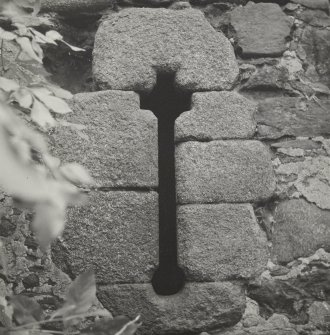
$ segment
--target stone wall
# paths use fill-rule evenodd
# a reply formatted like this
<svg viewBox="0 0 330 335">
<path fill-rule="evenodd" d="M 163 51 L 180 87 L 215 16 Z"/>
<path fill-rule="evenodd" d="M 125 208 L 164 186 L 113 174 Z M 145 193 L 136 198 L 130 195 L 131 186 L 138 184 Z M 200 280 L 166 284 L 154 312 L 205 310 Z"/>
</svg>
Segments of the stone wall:
<svg viewBox="0 0 330 335">
<path fill-rule="evenodd" d="M 91 266 L 96 270 L 100 302 L 114 314 L 143 315 L 143 334 L 197 333 L 207 331 L 223 334 L 328 334 L 330 319 L 330 193 L 330 21 L 328 0 L 254 1 L 237 0 L 174 2 L 170 0 L 68 1 L 44 1 L 44 12 L 57 12 L 58 27 L 76 44 L 88 44 L 92 51 L 93 65 L 82 66 L 93 80 L 92 86 L 74 85 L 77 92 L 72 103 L 73 113 L 64 119 L 72 124 L 82 124 L 86 128 L 62 126 L 51 135 L 54 153 L 66 162 L 76 161 L 86 166 L 98 183 L 87 206 L 69 209 L 67 227 L 62 240 L 55 244 L 52 251 L 53 263 L 40 256 L 32 238 L 22 227 L 18 213 L 4 211 L 1 218 L 8 228 L 1 232 L 13 257 L 9 265 L 18 284 L 14 290 L 31 294 L 60 297 L 59 286 Z M 173 73 L 175 89 L 191 97 L 191 106 L 176 119 L 174 127 L 176 194 L 177 254 L 178 266 L 185 272 L 185 285 L 178 293 L 167 296 L 156 294 L 152 286 L 153 276 L 159 264 L 159 246 L 163 237 L 159 232 L 159 190 L 162 184 L 158 174 L 158 120 L 152 112 L 143 108 L 143 102 L 157 84 L 159 73 Z M 70 86 L 65 78 L 53 69 L 53 79 L 66 88 Z M 90 42 L 95 34 L 83 26 L 97 27 L 94 45 Z M 44 268 L 35 268 L 47 262 L 47 277 Z M 1 204 L 8 208 L 5 197 Z M 100 19 L 98 27 L 94 19 Z"/>
</svg>

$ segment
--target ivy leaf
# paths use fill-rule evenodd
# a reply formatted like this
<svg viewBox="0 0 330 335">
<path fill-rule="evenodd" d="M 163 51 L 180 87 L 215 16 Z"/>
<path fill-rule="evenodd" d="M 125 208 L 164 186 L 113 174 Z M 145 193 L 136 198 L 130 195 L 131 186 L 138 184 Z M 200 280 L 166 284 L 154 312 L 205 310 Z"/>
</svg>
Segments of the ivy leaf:
<svg viewBox="0 0 330 335">
<path fill-rule="evenodd" d="M 49 30 L 51 31 L 46 32 L 45 36 L 55 41 L 58 40 L 63 40 L 63 36 L 61 34 L 54 30 Z"/>
<path fill-rule="evenodd" d="M 94 271 L 90 270 L 78 276 L 70 286 L 66 297 L 66 301 L 63 306 L 63 307 L 56 311 L 50 318 L 53 319 L 62 316 L 64 319 L 71 316 L 80 315 L 87 312 L 96 299 L 96 287 Z M 79 316 L 75 319 L 71 319 L 65 322 L 65 326 L 69 326 L 75 324 L 79 321 Z"/>
<path fill-rule="evenodd" d="M 31 112 L 31 119 L 37 124 L 44 129 L 47 130 L 47 129 L 55 127 L 56 123 L 55 119 L 54 119 L 46 106 L 37 100 L 35 98 Z"/>
<path fill-rule="evenodd" d="M 6 92 L 11 92 L 16 90 L 19 89 L 20 86 L 19 85 L 16 81 L 9 79 L 8 79 L 4 77 L 0 77 L 0 88 Z"/>
<path fill-rule="evenodd" d="M 82 186 L 86 185 L 90 185 L 94 184 L 94 182 L 92 178 L 89 174 L 86 169 L 77 163 L 70 163 L 61 167 L 60 170 L 61 173 L 67 180 L 76 185 Z"/>
<path fill-rule="evenodd" d="M 13 316 L 17 323 L 21 325 L 37 321 L 40 321 L 43 317 L 43 312 L 39 304 L 34 300 L 27 297 L 23 295 L 15 295 L 10 297 L 10 303 L 13 307 L 14 312 Z"/>
<path fill-rule="evenodd" d="M 34 50 L 31 42 L 29 38 L 27 37 L 17 37 L 16 40 L 19 45 L 21 48 L 22 52 L 26 55 L 32 60 L 34 60 L 42 64 L 42 58 L 39 57 Z"/>
<path fill-rule="evenodd" d="M 31 31 L 35 38 L 37 43 L 45 44 L 47 43 L 57 45 L 57 43 L 52 39 L 48 37 L 36 30 L 32 28 L 29 28 L 30 32 Z"/>
<path fill-rule="evenodd" d="M 70 49 L 76 52 L 84 52 L 85 50 L 85 49 L 73 46 L 65 41 L 63 40 L 61 40 L 61 42 L 68 46 Z"/>
</svg>

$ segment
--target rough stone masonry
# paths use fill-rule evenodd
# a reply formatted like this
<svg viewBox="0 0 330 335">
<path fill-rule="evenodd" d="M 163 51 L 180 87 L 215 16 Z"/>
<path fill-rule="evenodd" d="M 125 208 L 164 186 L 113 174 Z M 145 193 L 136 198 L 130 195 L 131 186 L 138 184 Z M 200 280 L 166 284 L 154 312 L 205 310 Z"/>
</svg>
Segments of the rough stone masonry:
<svg viewBox="0 0 330 335">
<path fill-rule="evenodd" d="M 56 12 L 57 27 L 69 42 L 87 49 L 86 64 L 77 67 L 66 59 L 59 65 L 51 63 L 52 55 L 47 51 L 48 68 L 59 85 L 77 92 L 72 102 L 74 113 L 65 116 L 66 121 L 50 135 L 54 153 L 65 162 L 77 161 L 88 168 L 99 185 L 91 192 L 88 206 L 70 209 L 63 239 L 53 246 L 52 262 L 44 260 L 27 228 L 29 217 L 23 219 L 18 209 L 12 209 L 7 198 L 0 194 L 0 235 L 9 255 L 9 271 L 16 284 L 9 289 L 0 277 L 0 296 L 5 296 L 8 290 L 33 296 L 46 308 L 58 305 L 71 278 L 93 266 L 97 275 L 99 300 L 114 314 L 143 315 L 143 334 L 183 334 L 210 331 L 218 335 L 328 335 L 330 326 L 330 116 L 330 21 L 328 0 L 192 0 L 185 2 L 170 0 L 44 0 L 43 12 Z M 162 296 L 155 293 L 152 282 L 160 257 L 159 195 L 158 120 L 142 101 L 157 86 L 158 74 L 173 74 L 175 89 L 191 97 L 191 106 L 176 119 L 174 127 L 176 194 L 177 261 L 186 276 L 184 288 L 174 295 Z"/>
<path fill-rule="evenodd" d="M 231 44 L 223 34 L 215 31 L 199 11 L 192 9 L 177 11 L 165 9 L 125 9 L 104 20 L 97 31 L 94 49 L 93 70 L 96 81 L 103 91 L 76 95 L 73 104 L 75 112 L 67 120 L 71 122 L 88 124 L 85 134 L 89 139 L 76 139 L 76 134 L 69 129 L 59 130 L 55 136 L 58 144 L 55 153 L 65 160 L 74 160 L 87 166 L 103 191 L 96 192 L 90 205 L 69 211 L 69 224 L 65 236 L 70 266 L 75 275 L 93 264 L 100 287 L 99 299 L 114 314 L 144 315 L 143 334 L 159 334 L 177 332 L 195 332 L 235 324 L 240 320 L 245 307 L 243 279 L 253 278 L 262 272 L 268 261 L 268 251 L 266 235 L 257 223 L 251 203 L 265 201 L 272 196 L 275 189 L 275 180 L 269 149 L 262 143 L 252 139 L 256 128 L 254 116 L 257 106 L 241 95 L 230 90 L 238 76 L 238 67 Z M 155 86 L 157 72 L 175 72 L 175 85 L 180 89 L 193 93 L 191 110 L 184 113 L 178 118 L 175 129 L 178 238 L 178 262 L 185 272 L 187 282 L 183 290 L 172 296 L 159 296 L 152 290 L 151 280 L 158 263 L 157 140 L 156 119 L 150 111 L 139 110 L 139 97 L 135 92 L 148 92 Z"/>
</svg>

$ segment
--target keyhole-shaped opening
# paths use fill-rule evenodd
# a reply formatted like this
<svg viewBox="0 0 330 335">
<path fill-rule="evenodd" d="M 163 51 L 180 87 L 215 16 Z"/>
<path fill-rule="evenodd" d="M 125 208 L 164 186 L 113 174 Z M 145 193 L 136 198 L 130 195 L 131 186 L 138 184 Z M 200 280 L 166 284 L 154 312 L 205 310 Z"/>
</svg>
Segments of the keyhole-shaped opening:
<svg viewBox="0 0 330 335">
<path fill-rule="evenodd" d="M 176 293 L 183 288 L 185 280 L 184 272 L 179 268 L 177 260 L 177 239 L 176 216 L 176 190 L 175 167 L 175 153 L 174 130 L 175 120 L 181 113 L 190 109 L 191 101 L 191 94 L 177 89 L 174 84 L 175 80 L 175 74 L 161 73 L 157 75 L 157 82 L 151 93 L 147 95 L 141 93 L 141 109 L 147 109 L 152 111 L 158 119 L 158 144 L 159 166 L 159 266 L 153 276 L 152 283 L 155 292 L 160 295 L 171 295 Z"/>
</svg>

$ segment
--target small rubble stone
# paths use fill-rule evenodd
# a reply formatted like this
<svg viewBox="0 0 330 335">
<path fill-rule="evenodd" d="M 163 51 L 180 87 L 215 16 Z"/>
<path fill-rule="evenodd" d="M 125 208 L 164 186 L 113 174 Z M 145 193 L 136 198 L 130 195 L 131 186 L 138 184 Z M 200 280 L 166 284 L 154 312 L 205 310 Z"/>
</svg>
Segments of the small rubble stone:
<svg viewBox="0 0 330 335">
<path fill-rule="evenodd" d="M 299 56 L 304 59 L 307 64 L 309 68 L 315 67 L 317 73 L 321 81 L 326 85 L 330 86 L 330 60 L 329 56 L 330 50 L 330 29 L 319 29 L 315 27 L 307 26 L 303 31 L 300 41 L 299 46 L 300 54 Z"/>
<path fill-rule="evenodd" d="M 180 206 L 177 213 L 178 221 L 178 257 L 180 266 L 184 271 L 188 281 L 214 281 L 227 280 L 231 278 L 248 278 L 255 277 L 266 269 L 268 258 L 268 249 L 266 236 L 258 225 L 251 205 L 247 204 L 205 204 L 201 205 L 190 205 Z"/>
<path fill-rule="evenodd" d="M 179 333 L 197 333 L 214 329 L 220 327 L 233 325 L 239 321 L 244 311 L 245 305 L 244 293 L 242 289 L 239 285 L 228 282 L 223 282 L 219 283 L 187 283 L 183 289 L 179 293 L 169 296 L 160 296 L 155 294 L 151 284 L 131 284 L 108 286 L 99 288 L 98 296 L 103 305 L 110 310 L 113 315 L 126 315 L 133 318 L 140 314 L 143 322 L 141 329 L 141 334 L 149 335 L 154 334 L 161 335 Z"/>
<path fill-rule="evenodd" d="M 53 153 L 64 162 L 78 162 L 88 169 L 99 186 L 104 187 L 158 187 L 158 159 L 157 130 L 157 118 L 149 111 L 139 109 L 139 96 L 133 92 L 109 91 L 102 92 L 84 93 L 75 95 L 72 103 L 73 113 L 68 114 L 65 118 L 65 123 L 56 129 L 53 138 L 54 142 Z M 81 125 L 86 129 L 79 130 Z"/>
<path fill-rule="evenodd" d="M 30 288 L 38 287 L 40 283 L 38 275 L 34 273 L 32 273 L 27 276 L 28 277 L 23 278 L 22 282 L 25 288 L 29 289 Z"/>
<path fill-rule="evenodd" d="M 308 137 L 330 135 L 330 115 L 328 112 L 330 105 L 330 99 L 321 99 L 317 102 L 299 98 L 291 97 L 281 97 L 279 98 L 269 98 L 260 102 L 256 118 L 258 125 L 258 129 L 257 133 L 260 138 L 279 138 L 285 136 L 304 136 Z"/>
<path fill-rule="evenodd" d="M 330 306 L 327 302 L 323 301 L 316 301 L 309 307 L 308 311 L 309 317 L 309 321 L 319 328 L 323 328 L 324 327 L 330 323 Z"/>
<path fill-rule="evenodd" d="M 256 123 L 254 119 L 254 115 L 257 109 L 257 104 L 234 92 L 208 92 L 206 93 L 194 93 L 192 99 L 192 109 L 182 114 L 177 118 L 175 126 L 175 135 L 176 141 L 195 140 L 213 140 L 231 138 L 251 138 L 256 130 Z"/>
<path fill-rule="evenodd" d="M 275 182 L 270 153 L 266 147 L 261 143 L 257 141 L 213 141 L 208 143 L 194 142 L 191 141 L 179 144 L 176 149 L 176 160 L 177 194 L 178 202 L 182 204 L 193 203 L 243 202 L 247 202 L 256 201 L 269 198 L 273 193 L 275 186 Z"/>
<path fill-rule="evenodd" d="M 104 89 L 109 88 L 114 89 L 149 92 L 153 88 L 156 82 L 156 72 L 176 72 L 176 84 L 179 88 L 190 91 L 205 91 L 229 89 L 233 84 L 238 75 L 238 68 L 231 44 L 223 34 L 214 30 L 200 11 L 193 9 L 177 10 L 142 8 L 126 9 L 110 16 L 101 23 L 95 38 L 93 71 L 97 84 Z"/>
<path fill-rule="evenodd" d="M 290 30 L 293 22 L 289 17 L 284 14 L 279 5 L 272 3 L 260 3 L 256 4 L 251 1 L 244 7 L 236 7 L 231 14 L 231 22 L 237 34 L 238 44 L 242 49 L 243 56 L 261 56 L 270 55 L 277 56 L 282 54 L 286 48 L 286 39 L 290 34 Z"/>
<path fill-rule="evenodd" d="M 88 204 L 81 207 L 74 207 L 69 209 L 67 214 L 68 222 L 63 237 L 63 251 L 59 248 L 53 252 L 53 260 L 59 268 L 63 265 L 56 262 L 57 258 L 63 263 L 63 258 L 68 263 L 73 274 L 77 275 L 91 268 L 95 270 L 98 283 L 149 282 L 158 264 L 158 196 L 156 192 L 113 191 L 115 192 L 94 192 L 90 195 Z"/>
<path fill-rule="evenodd" d="M 283 263 L 287 263 L 297 258 L 311 255 L 314 252 L 321 247 L 328 251 L 330 250 L 330 211 L 322 210 L 316 206 L 302 199 L 294 199 L 281 202 L 276 209 L 274 218 L 275 222 L 272 241 L 273 245 L 272 253 L 274 258 Z"/>
</svg>

